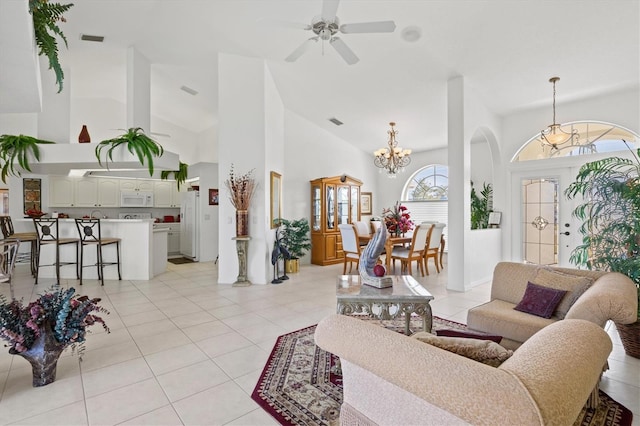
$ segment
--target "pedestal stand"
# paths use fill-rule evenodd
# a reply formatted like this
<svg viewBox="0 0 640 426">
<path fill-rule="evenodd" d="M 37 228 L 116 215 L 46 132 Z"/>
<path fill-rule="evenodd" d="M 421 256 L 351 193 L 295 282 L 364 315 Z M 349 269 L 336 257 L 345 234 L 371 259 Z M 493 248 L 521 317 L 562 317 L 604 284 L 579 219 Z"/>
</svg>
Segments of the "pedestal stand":
<svg viewBox="0 0 640 426">
<path fill-rule="evenodd" d="M 236 241 L 236 245 L 238 257 L 238 266 L 239 270 L 237 279 L 232 286 L 240 287 L 243 286 L 249 286 L 253 284 L 248 280 L 247 276 L 248 244 L 251 237 L 235 237 L 232 239 Z"/>
</svg>

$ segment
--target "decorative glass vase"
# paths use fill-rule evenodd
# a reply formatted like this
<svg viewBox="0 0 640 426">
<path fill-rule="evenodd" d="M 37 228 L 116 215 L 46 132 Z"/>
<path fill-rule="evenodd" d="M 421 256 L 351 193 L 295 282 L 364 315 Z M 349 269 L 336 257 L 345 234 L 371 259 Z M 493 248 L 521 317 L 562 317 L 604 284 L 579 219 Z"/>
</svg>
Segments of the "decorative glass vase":
<svg viewBox="0 0 640 426">
<path fill-rule="evenodd" d="M 245 237 L 249 235 L 248 228 L 249 223 L 248 210 L 236 210 L 236 237 Z"/>
<path fill-rule="evenodd" d="M 57 341 L 50 326 L 46 324 L 40 328 L 40 333 L 32 346 L 29 350 L 22 352 L 18 352 L 13 349 L 8 350 L 10 354 L 22 356 L 32 365 L 33 388 L 47 385 L 55 381 L 56 377 L 57 363 L 60 356 L 66 347 Z"/>
<path fill-rule="evenodd" d="M 91 139 L 86 125 L 83 125 L 80 133 L 78 139 L 79 143 L 90 143 L 91 141 Z"/>
</svg>

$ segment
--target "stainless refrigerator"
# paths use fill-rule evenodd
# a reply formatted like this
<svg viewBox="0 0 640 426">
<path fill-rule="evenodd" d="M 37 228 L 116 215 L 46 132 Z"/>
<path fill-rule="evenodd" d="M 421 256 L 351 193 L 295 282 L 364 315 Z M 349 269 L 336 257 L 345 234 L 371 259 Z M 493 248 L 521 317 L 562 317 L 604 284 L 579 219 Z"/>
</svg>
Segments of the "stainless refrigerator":
<svg viewBox="0 0 640 426">
<path fill-rule="evenodd" d="M 180 251 L 182 255 L 195 261 L 198 261 L 199 253 L 199 191 L 190 191 L 182 193 L 180 213 Z"/>
</svg>

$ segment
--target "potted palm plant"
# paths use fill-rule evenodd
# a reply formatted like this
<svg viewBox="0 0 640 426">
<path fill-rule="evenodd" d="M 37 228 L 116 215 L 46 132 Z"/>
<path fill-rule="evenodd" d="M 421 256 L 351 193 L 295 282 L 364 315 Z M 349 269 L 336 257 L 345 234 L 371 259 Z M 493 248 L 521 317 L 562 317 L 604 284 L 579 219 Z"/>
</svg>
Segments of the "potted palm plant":
<svg viewBox="0 0 640 426">
<path fill-rule="evenodd" d="M 471 182 L 471 229 L 483 229 L 488 227 L 489 215 L 491 212 L 491 207 L 493 194 L 493 190 L 491 184 L 483 183 L 483 187 L 479 196 L 473 186 L 473 182 Z"/>
<path fill-rule="evenodd" d="M 308 220 L 304 218 L 294 220 L 290 220 L 279 218 L 278 221 L 283 227 L 281 233 L 282 244 L 286 247 L 292 257 L 284 263 L 286 272 L 291 273 L 299 272 L 299 259 L 307 253 L 311 248 L 311 242 L 309 236 L 310 229 Z"/>
<path fill-rule="evenodd" d="M 574 209 L 573 215 L 582 222 L 579 231 L 583 236 L 583 243 L 574 249 L 570 258 L 571 263 L 592 269 L 619 272 L 628 276 L 636 285 L 640 302 L 640 148 L 636 153 L 630 149 L 633 158 L 610 157 L 584 164 L 579 171 L 574 182 L 564 191 L 569 200 L 580 196 L 584 201 Z M 640 358 L 640 321 L 630 324 L 616 324 L 627 355 Z M 640 318 L 640 304 L 638 314 Z"/>
</svg>

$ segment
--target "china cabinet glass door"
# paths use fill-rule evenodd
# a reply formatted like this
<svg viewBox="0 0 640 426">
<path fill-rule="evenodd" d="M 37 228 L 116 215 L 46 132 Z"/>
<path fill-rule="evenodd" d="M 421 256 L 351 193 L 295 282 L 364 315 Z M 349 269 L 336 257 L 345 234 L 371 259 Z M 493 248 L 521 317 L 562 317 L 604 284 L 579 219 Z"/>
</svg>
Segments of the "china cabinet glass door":
<svg viewBox="0 0 640 426">
<path fill-rule="evenodd" d="M 349 187 L 345 186 L 339 186 L 338 189 L 337 205 L 338 211 L 338 218 L 339 224 L 345 224 L 349 223 L 349 191 Z"/>
<path fill-rule="evenodd" d="M 326 189 L 327 193 L 326 195 L 327 199 L 327 229 L 333 229 L 336 227 L 335 224 L 335 186 L 327 185 Z"/>
<path fill-rule="evenodd" d="M 321 210 L 322 206 L 321 191 L 321 187 L 313 185 L 312 190 L 312 231 L 320 231 L 321 227 Z"/>
<path fill-rule="evenodd" d="M 351 223 L 354 223 L 359 220 L 359 188 L 352 185 L 351 190 Z"/>
</svg>

